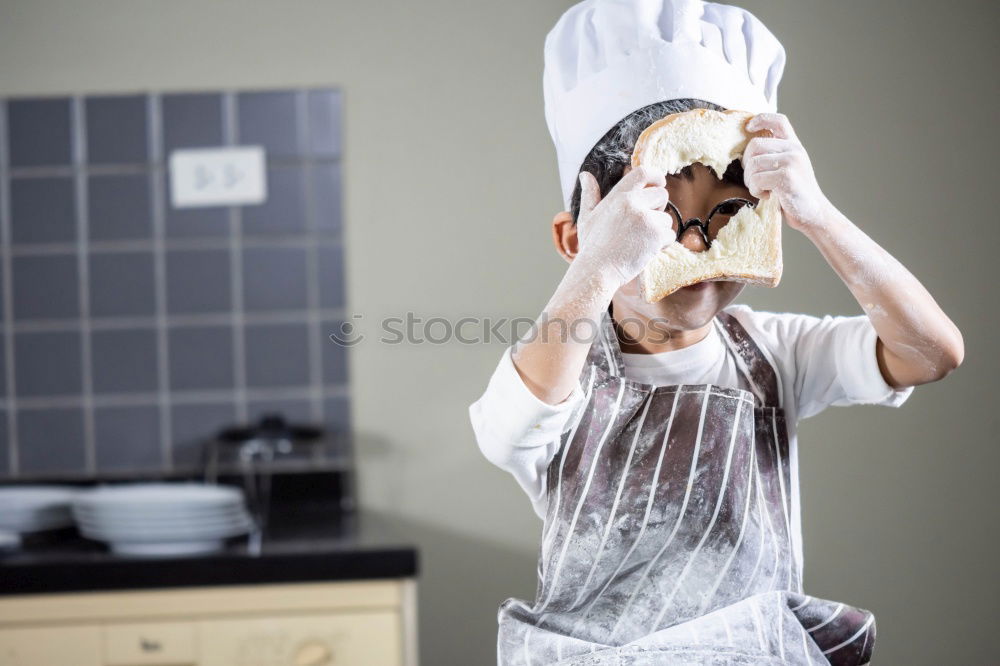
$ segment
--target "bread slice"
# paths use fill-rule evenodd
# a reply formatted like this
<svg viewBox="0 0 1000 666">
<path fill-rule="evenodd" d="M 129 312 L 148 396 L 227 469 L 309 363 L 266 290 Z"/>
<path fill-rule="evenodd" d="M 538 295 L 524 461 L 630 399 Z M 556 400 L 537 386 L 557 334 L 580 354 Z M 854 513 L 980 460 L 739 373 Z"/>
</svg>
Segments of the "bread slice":
<svg viewBox="0 0 1000 666">
<path fill-rule="evenodd" d="M 705 252 L 693 252 L 678 242 L 667 245 L 644 269 L 639 276 L 641 295 L 648 303 L 656 302 L 683 287 L 702 281 L 728 280 L 773 287 L 779 283 L 782 271 L 781 236 L 782 217 L 778 199 L 765 192 L 755 208 L 745 206 L 725 224 Z M 668 115 L 646 128 L 638 138 L 632 157 L 632 167 L 644 165 L 672 174 L 697 161 L 708 167 L 721 179 L 731 161 L 742 158 L 747 143 L 755 135 L 770 135 L 766 129 L 752 134 L 745 129 L 745 124 L 755 114 L 737 110 L 717 111 L 706 109 L 695 110 Z"/>
</svg>

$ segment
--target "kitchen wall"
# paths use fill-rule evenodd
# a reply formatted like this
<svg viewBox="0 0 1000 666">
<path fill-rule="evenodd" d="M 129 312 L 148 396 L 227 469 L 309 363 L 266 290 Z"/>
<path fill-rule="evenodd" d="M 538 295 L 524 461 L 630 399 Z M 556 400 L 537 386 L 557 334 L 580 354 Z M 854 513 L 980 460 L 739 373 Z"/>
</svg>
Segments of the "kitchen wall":
<svg viewBox="0 0 1000 666">
<path fill-rule="evenodd" d="M 332 89 L 112 95 L 11 97 L 0 119 L 0 219 L 2 291 L 0 405 L 0 474 L 21 479 L 49 476 L 103 476 L 201 469 L 204 442 L 223 426 L 276 413 L 343 432 L 350 426 L 345 349 L 327 338 L 343 317 L 344 293 L 340 184 L 341 92 Z M 173 151 L 237 145 L 264 149 L 266 202 L 256 205 L 177 207 L 172 199 L 174 173 L 166 167 Z M 334 458 L 345 438 L 330 437 L 329 457 Z M 233 170 L 228 178 L 248 177 Z"/>
<path fill-rule="evenodd" d="M 817 596 L 847 601 L 875 611 L 879 623 L 878 664 L 987 663 L 992 657 L 995 525 L 998 411 L 991 405 L 1000 372 L 991 334 L 1000 326 L 991 293 L 998 233 L 989 202 L 997 172 L 991 160 L 1000 147 L 995 125 L 998 9 L 992 3 L 964 0 L 944 4 L 922 0 L 832 3 L 750 0 L 743 2 L 784 42 L 789 58 L 778 100 L 810 154 L 823 190 L 845 213 L 914 272 L 965 333 L 966 363 L 945 381 L 917 388 L 905 407 L 831 408 L 800 427 L 806 589 Z M 5 0 L 0 4 L 0 95 L 78 92 L 90 94 L 334 85 L 344 92 L 344 219 L 348 309 L 376 334 L 382 317 L 536 316 L 565 268 L 550 246 L 548 222 L 561 205 L 554 156 L 541 109 L 542 39 L 570 0 L 539 2 L 269 2 Z M 416 526 L 422 548 L 421 639 L 425 664 L 486 664 L 495 659 L 496 608 L 506 596 L 534 597 L 536 548 L 541 525 L 515 481 L 483 459 L 473 440 L 465 409 L 481 392 L 504 345 L 387 345 L 370 338 L 349 351 L 353 420 L 358 430 L 362 505 L 401 514 Z M 759 309 L 860 315 L 861 308 L 808 240 L 789 230 L 785 235 L 785 278 L 776 289 L 747 288 L 740 299 Z"/>
</svg>

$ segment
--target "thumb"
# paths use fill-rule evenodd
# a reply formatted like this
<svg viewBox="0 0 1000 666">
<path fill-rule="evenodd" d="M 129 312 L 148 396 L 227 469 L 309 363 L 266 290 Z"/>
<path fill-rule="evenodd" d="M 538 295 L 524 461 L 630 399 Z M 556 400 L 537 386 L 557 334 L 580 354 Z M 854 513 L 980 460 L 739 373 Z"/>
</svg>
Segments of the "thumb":
<svg viewBox="0 0 1000 666">
<path fill-rule="evenodd" d="M 579 175 L 581 190 L 579 217 L 582 217 L 590 213 L 600 201 L 600 196 L 599 187 L 596 180 L 592 174 L 586 171 L 581 171 Z"/>
</svg>

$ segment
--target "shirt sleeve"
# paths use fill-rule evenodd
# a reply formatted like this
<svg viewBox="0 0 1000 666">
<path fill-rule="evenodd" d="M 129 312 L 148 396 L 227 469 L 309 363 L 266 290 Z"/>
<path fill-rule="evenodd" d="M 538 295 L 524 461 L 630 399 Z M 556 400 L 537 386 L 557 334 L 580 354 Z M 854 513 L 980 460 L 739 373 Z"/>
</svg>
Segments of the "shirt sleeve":
<svg viewBox="0 0 1000 666">
<path fill-rule="evenodd" d="M 775 354 L 792 366 L 797 421 L 819 414 L 828 407 L 867 404 L 899 407 L 910 397 L 914 386 L 896 389 L 887 383 L 880 370 L 876 354 L 877 332 L 867 315 L 845 316 L 826 315 L 822 317 L 793 313 L 769 313 L 768 320 L 762 324 L 769 329 L 769 337 L 773 336 Z"/>
<path fill-rule="evenodd" d="M 556 405 L 551 405 L 537 398 L 523 382 L 511 358 L 511 347 L 504 352 L 482 396 L 469 407 L 470 418 L 479 449 L 490 462 L 513 475 L 518 483 L 527 494 L 537 515 L 544 519 L 545 503 L 545 473 L 560 444 L 561 436 L 570 426 L 571 418 L 584 403 L 584 394 L 578 382 L 569 398 Z"/>
</svg>

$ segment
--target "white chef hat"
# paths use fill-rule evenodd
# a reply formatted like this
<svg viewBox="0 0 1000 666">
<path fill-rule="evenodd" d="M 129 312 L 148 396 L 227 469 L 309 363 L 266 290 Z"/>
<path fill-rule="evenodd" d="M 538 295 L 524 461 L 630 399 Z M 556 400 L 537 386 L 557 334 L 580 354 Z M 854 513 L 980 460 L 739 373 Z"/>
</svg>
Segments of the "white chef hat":
<svg viewBox="0 0 1000 666">
<path fill-rule="evenodd" d="M 568 211 L 581 164 L 598 140 L 625 116 L 649 104 L 677 98 L 696 98 L 728 108 L 760 113 L 777 111 L 776 96 L 785 61 L 784 49 L 774 35 L 754 16 L 742 8 L 699 0 L 583 0 L 565 12 L 545 39 L 543 86 L 546 122 L 556 148 L 563 197 Z"/>
</svg>

